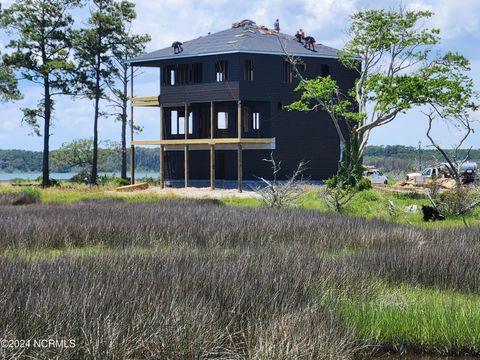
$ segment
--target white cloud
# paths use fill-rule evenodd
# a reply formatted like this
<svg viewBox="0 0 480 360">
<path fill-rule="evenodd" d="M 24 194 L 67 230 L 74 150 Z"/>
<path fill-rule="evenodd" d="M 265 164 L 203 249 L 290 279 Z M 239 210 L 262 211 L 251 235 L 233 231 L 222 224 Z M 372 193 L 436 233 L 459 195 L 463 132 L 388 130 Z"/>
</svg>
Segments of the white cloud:
<svg viewBox="0 0 480 360">
<path fill-rule="evenodd" d="M 476 0 L 322 0 L 260 0 L 233 2 L 229 0 L 164 0 L 160 1 L 146 0 L 136 0 L 136 9 L 138 16 L 133 25 L 133 30 L 137 33 L 149 33 L 152 37 L 152 42 L 148 46 L 148 52 L 170 46 L 174 40 L 185 41 L 230 27 L 233 22 L 248 18 L 271 28 L 275 19 L 279 17 L 282 32 L 293 34 L 300 28 L 312 35 L 321 43 L 338 48 L 342 47 L 346 39 L 345 31 L 348 25 L 349 15 L 360 9 L 373 8 L 395 8 L 402 4 L 411 9 L 424 9 L 433 11 L 436 15 L 428 25 L 440 28 L 448 46 L 461 46 L 468 51 L 466 55 L 472 59 L 473 76 L 475 81 L 480 82 L 480 55 L 474 45 L 480 42 L 480 1 Z M 78 100 L 74 102 L 69 97 L 60 97 L 57 102 L 52 140 L 52 149 L 75 138 L 91 137 L 93 125 L 93 103 L 86 100 Z M 41 95 L 41 89 L 35 86 L 21 84 L 26 99 L 15 103 L 2 104 L 2 110 L 0 114 L 0 148 L 29 148 L 38 150 L 42 148 L 42 139 L 28 136 L 29 128 L 20 126 L 21 116 L 20 107 L 32 106 Z M 373 132 L 371 139 L 374 144 L 403 144 L 414 145 L 420 140 L 424 141 L 425 123 L 419 113 L 412 112 L 384 127 Z M 156 137 L 158 132 L 158 112 L 154 109 L 135 109 L 135 120 L 146 128 L 137 138 L 149 138 Z M 158 93 L 158 69 L 152 70 L 146 69 L 144 74 L 136 80 L 136 96 L 150 96 Z M 100 139 L 120 139 L 120 124 L 103 117 L 100 121 Z M 480 147 L 480 137 L 476 135 L 472 139 L 472 146 Z M 14 0 L 0 0 L 3 7 L 8 7 Z M 446 129 L 438 135 L 447 138 L 451 136 Z M 0 46 L 6 43 L 6 37 L 0 33 Z M 76 18 L 85 15 L 85 9 L 75 13 Z"/>
</svg>

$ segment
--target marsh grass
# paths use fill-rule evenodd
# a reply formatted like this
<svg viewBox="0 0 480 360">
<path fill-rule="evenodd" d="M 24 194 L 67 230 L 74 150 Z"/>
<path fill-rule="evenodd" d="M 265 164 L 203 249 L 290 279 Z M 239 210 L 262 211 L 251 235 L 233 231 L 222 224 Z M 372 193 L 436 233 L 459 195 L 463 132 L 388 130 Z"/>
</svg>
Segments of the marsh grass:
<svg viewBox="0 0 480 360">
<path fill-rule="evenodd" d="M 373 349 L 424 352 L 439 354 L 480 354 L 479 324 L 480 264 L 477 260 L 480 249 L 480 228 L 428 230 L 304 209 L 275 209 L 225 206 L 220 201 L 166 200 L 151 202 L 126 201 L 117 199 L 0 207 L 0 338 L 74 338 L 78 345 L 72 349 L 29 349 L 20 354 L 3 349 L 0 357 L 30 356 L 34 358 L 87 359 L 129 358 L 134 359 L 352 359 L 360 353 L 371 353 Z"/>
<path fill-rule="evenodd" d="M 338 308 L 343 317 L 356 329 L 357 336 L 368 342 L 372 342 L 386 350 L 401 352 L 428 353 L 442 355 L 446 353 L 455 355 L 476 354 L 480 353 L 480 298 L 476 295 L 401 285 L 393 287 L 382 284 L 371 288 L 367 297 L 344 297 L 340 302 Z"/>
</svg>

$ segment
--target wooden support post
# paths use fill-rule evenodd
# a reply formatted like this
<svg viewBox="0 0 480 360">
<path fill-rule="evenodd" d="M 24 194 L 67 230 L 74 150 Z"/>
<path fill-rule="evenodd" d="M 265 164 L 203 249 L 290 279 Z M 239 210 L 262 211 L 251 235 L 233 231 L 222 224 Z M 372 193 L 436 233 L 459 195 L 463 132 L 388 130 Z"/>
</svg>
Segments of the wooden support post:
<svg viewBox="0 0 480 360">
<path fill-rule="evenodd" d="M 242 145 L 240 141 L 238 146 L 237 153 L 237 180 L 238 192 L 242 192 L 242 185 L 243 180 L 242 167 Z M 239 141 L 241 140 L 242 136 L 242 114 L 241 101 L 239 100 L 237 104 L 237 133 Z"/>
<path fill-rule="evenodd" d="M 240 192 L 242 192 L 243 189 L 242 184 L 243 181 L 242 176 L 243 178 L 242 171 L 242 145 L 240 144 L 238 145 L 237 156 L 237 170 L 238 182 L 237 180 L 238 190 Z"/>
<path fill-rule="evenodd" d="M 211 190 L 215 190 L 215 148 L 214 144 L 210 144 L 210 184 Z M 214 104 L 213 100 L 210 104 L 210 138 L 213 139 L 214 137 Z"/>
<path fill-rule="evenodd" d="M 210 146 L 210 184 L 211 190 L 214 190 L 215 188 L 215 146 L 216 145 L 212 144 Z"/>
<path fill-rule="evenodd" d="M 131 180 L 131 185 L 135 184 L 135 146 L 131 144 L 130 155 Z"/>
<path fill-rule="evenodd" d="M 185 144 L 184 149 L 184 173 L 185 181 L 184 179 L 185 184 L 184 185 L 186 189 L 189 185 L 189 149 L 187 144 Z M 186 102 L 185 104 L 184 109 L 184 119 L 185 123 L 184 126 L 185 140 L 188 140 L 189 124 L 188 106 Z"/>
<path fill-rule="evenodd" d="M 184 148 L 184 178 L 185 176 L 184 183 L 184 187 L 187 188 L 189 184 L 189 152 L 188 145 L 185 145 Z"/>
<path fill-rule="evenodd" d="M 215 103 L 211 102 L 210 107 L 210 138 L 213 139 L 214 137 L 214 104 Z"/>
<path fill-rule="evenodd" d="M 130 162 L 131 162 L 130 166 L 131 168 L 131 184 L 133 185 L 135 182 L 135 147 L 132 143 L 131 145 Z M 135 141 L 134 140 L 134 109 L 132 99 L 130 102 L 131 106 L 130 117 L 131 117 L 130 122 L 130 134 L 131 142 Z M 133 66 L 131 66 L 130 82 L 131 88 L 131 99 L 135 98 L 134 97 L 134 87 L 133 83 L 134 77 L 134 73 Z"/>
<path fill-rule="evenodd" d="M 163 190 L 164 186 L 165 171 L 164 156 L 164 146 L 160 144 L 160 159 L 159 163 L 160 171 L 159 177 L 160 177 L 160 186 Z M 163 107 L 164 106 L 160 105 L 160 140 L 164 140 L 164 118 Z"/>
<path fill-rule="evenodd" d="M 165 186 L 165 156 L 164 145 L 160 145 L 160 187 L 163 189 Z"/>
<path fill-rule="evenodd" d="M 240 139 L 242 136 L 242 116 L 241 101 L 238 101 L 237 104 L 237 137 Z"/>
</svg>

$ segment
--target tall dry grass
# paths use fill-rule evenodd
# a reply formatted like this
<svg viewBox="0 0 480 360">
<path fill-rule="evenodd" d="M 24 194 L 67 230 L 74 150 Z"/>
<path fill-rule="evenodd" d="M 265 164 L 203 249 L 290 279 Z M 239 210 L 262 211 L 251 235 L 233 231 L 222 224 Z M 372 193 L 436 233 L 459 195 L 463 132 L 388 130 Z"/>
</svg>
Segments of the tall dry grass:
<svg viewBox="0 0 480 360">
<path fill-rule="evenodd" d="M 366 345 L 376 345 L 364 339 L 359 343 L 352 324 L 339 317 L 335 293 L 350 294 L 369 293 L 373 283 L 381 279 L 391 284 L 406 283 L 477 293 L 480 280 L 480 265 L 475 260 L 479 247 L 480 229 L 430 231 L 312 211 L 256 208 L 229 208 L 213 202 L 171 200 L 154 203 L 127 203 L 120 201 L 101 201 L 0 208 L 0 249 L 11 254 L 13 249 L 40 249 L 100 245 L 114 249 L 101 254 L 27 260 L 13 256 L 3 256 L 0 263 L 0 338 L 33 339 L 76 339 L 75 349 L 3 349 L 0 357 L 31 356 L 35 358 L 92 359 L 351 359 Z"/>
</svg>

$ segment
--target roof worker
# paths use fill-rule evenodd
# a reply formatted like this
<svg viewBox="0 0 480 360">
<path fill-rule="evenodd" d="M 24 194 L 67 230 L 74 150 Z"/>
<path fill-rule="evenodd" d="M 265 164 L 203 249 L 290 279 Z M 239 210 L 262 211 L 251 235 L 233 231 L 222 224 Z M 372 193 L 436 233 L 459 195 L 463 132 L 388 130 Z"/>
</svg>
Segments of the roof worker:
<svg viewBox="0 0 480 360">
<path fill-rule="evenodd" d="M 280 32 L 279 18 L 278 20 L 277 18 L 274 24 L 274 30 L 278 32 Z"/>
<path fill-rule="evenodd" d="M 172 47 L 174 48 L 174 53 L 177 54 L 181 52 L 183 52 L 183 46 L 182 48 L 183 43 L 179 41 L 176 41 L 172 43 Z"/>
<path fill-rule="evenodd" d="M 316 43 L 315 39 L 311 36 L 304 37 L 305 41 L 304 47 L 310 50 L 315 51 L 315 43 Z"/>
<path fill-rule="evenodd" d="M 303 43 L 302 41 L 304 38 L 304 33 L 302 29 L 300 29 L 300 31 L 299 29 L 295 35 L 295 37 L 299 43 Z"/>
</svg>

